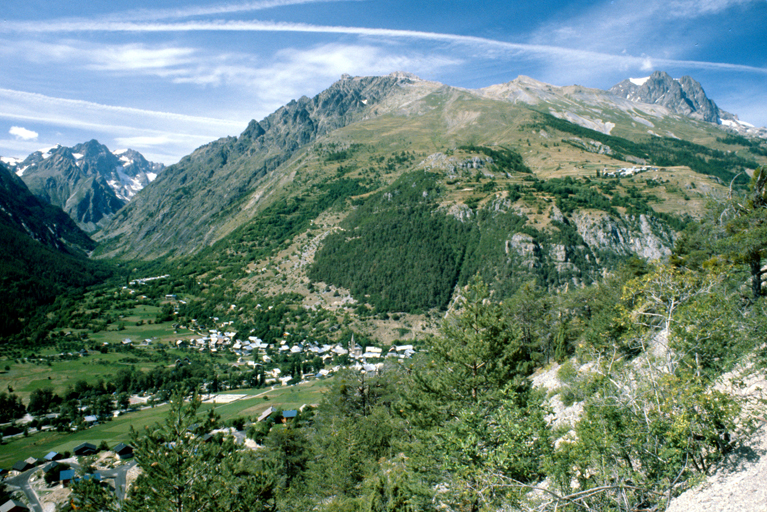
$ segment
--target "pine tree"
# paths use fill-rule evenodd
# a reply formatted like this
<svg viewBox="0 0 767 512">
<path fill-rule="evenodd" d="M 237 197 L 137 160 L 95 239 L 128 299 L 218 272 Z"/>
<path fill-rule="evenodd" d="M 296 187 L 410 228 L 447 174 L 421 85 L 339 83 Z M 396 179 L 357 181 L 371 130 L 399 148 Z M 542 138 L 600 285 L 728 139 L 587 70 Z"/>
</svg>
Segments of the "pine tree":
<svg viewBox="0 0 767 512">
<path fill-rule="evenodd" d="M 762 294 L 762 277 L 765 273 L 762 269 L 762 261 L 767 255 L 767 167 L 763 166 L 755 171 L 751 183 L 750 196 L 742 200 L 732 200 L 725 214 L 729 214 L 729 219 L 725 227 L 730 236 L 724 239 L 721 243 L 723 249 L 736 261 L 748 265 L 751 276 L 751 286 L 753 298 L 758 299 Z"/>
<path fill-rule="evenodd" d="M 244 454 L 238 450 L 231 439 L 218 436 L 210 438 L 205 435 L 215 428 L 217 418 L 213 413 L 199 419 L 197 412 L 201 402 L 195 393 L 188 403 L 184 401 L 185 393 L 177 392 L 170 401 L 170 410 L 164 423 L 155 425 L 139 432 L 132 431 L 134 454 L 142 472 L 132 488 L 124 507 L 126 511 L 179 512 L 199 512 L 223 510 L 246 511 L 274 511 L 273 486 L 271 476 L 256 463 L 245 464 L 243 460 Z"/>
</svg>

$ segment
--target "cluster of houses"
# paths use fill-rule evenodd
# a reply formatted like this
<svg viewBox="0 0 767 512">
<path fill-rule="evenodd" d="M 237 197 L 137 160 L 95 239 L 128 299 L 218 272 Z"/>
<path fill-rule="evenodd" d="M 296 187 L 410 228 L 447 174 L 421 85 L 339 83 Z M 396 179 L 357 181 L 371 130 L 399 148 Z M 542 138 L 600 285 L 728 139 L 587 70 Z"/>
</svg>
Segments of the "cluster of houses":
<svg viewBox="0 0 767 512">
<path fill-rule="evenodd" d="M 53 450 L 41 458 L 30 457 L 24 460 L 16 462 L 10 470 L 12 475 L 17 475 L 38 467 L 42 467 L 42 470 L 45 475 L 51 474 L 56 475 L 53 479 L 54 482 L 58 482 L 66 485 L 72 481 L 77 481 L 74 469 L 69 469 L 67 465 L 62 467 L 60 463 L 66 456 Z M 98 452 L 97 446 L 87 442 L 84 442 L 74 448 L 73 453 L 74 456 L 87 456 L 92 455 Z M 122 460 L 133 458 L 133 447 L 124 443 L 119 443 L 111 450 Z M 100 475 L 96 473 L 87 477 L 92 478 L 100 479 Z"/>
<path fill-rule="evenodd" d="M 621 168 L 615 171 L 608 171 L 607 169 L 603 169 L 602 176 L 607 177 L 630 177 L 640 173 L 651 171 L 655 172 L 659 171 L 657 167 L 651 167 L 643 166 L 639 167 Z"/>
<path fill-rule="evenodd" d="M 53 451 L 40 458 L 30 457 L 22 461 L 17 462 L 12 466 L 11 470 L 19 474 L 39 466 L 43 466 L 46 474 L 53 470 L 58 466 L 58 462 L 65 458 L 63 454 Z M 84 442 L 74 448 L 72 454 L 75 456 L 87 456 L 92 455 L 98 452 L 97 446 L 88 442 Z M 111 450 L 122 460 L 131 458 L 133 455 L 133 447 L 124 443 L 120 443 Z"/>
<path fill-rule="evenodd" d="M 10 471 L 10 475 L 18 475 L 36 468 L 40 468 L 46 477 L 46 481 L 66 486 L 73 482 L 77 482 L 81 480 L 92 480 L 101 481 L 101 474 L 97 472 L 81 476 L 76 476 L 76 470 L 71 468 L 64 460 L 66 456 L 53 450 L 41 458 L 30 457 L 14 464 Z M 0 512 L 24 512 L 30 510 L 25 504 L 13 498 L 0 505 Z M 91 443 L 84 442 L 74 448 L 73 456 L 85 456 L 92 455 L 98 452 L 98 448 Z M 111 450 L 122 460 L 133 458 L 133 447 L 124 443 L 120 443 Z M 5 471 L 0 469 L 0 474 L 5 477 Z"/>
<path fill-rule="evenodd" d="M 137 285 L 141 285 L 157 280 L 166 279 L 170 277 L 170 275 L 164 275 L 160 276 L 150 277 L 144 278 L 140 278 L 133 280 L 129 282 L 129 285 L 133 286 Z"/>
<path fill-rule="evenodd" d="M 379 361 L 385 358 L 410 358 L 415 352 L 414 345 L 392 345 L 386 353 L 382 348 L 372 346 L 360 347 L 355 343 L 353 335 L 347 347 L 340 343 L 333 345 L 326 344 L 320 345 L 315 342 L 302 342 L 291 344 L 285 339 L 273 344 L 266 343 L 258 337 L 250 336 L 245 340 L 236 339 L 236 332 L 221 332 L 212 328 L 207 335 L 189 340 L 177 340 L 176 344 L 179 348 L 186 347 L 203 351 L 216 352 L 220 350 L 228 350 L 238 356 L 239 362 L 248 364 L 252 367 L 267 365 L 273 362 L 274 356 L 278 354 L 293 355 L 302 355 L 306 358 L 320 357 L 325 365 L 329 364 L 339 356 L 347 356 L 355 363 L 349 367 L 367 371 L 373 371 L 371 361 L 378 362 L 378 368 L 382 365 Z M 273 379 L 270 383 L 278 380 L 284 383 L 290 380 L 290 377 L 280 377 L 280 370 L 276 368 L 269 372 Z M 316 376 L 321 377 L 326 376 L 340 367 L 327 370 L 320 370 Z M 306 379 L 316 375 L 304 375 Z M 285 333 L 286 339 L 291 333 Z"/>
</svg>

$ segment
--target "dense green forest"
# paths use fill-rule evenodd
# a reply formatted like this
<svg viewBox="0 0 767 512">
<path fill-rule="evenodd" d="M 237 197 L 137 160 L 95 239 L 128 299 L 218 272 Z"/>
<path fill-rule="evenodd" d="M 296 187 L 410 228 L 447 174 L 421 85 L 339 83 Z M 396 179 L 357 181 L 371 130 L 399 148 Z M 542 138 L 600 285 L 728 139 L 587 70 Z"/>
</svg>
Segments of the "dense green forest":
<svg viewBox="0 0 767 512">
<path fill-rule="evenodd" d="M 496 207 L 475 207 L 461 220 L 443 211 L 439 202 L 446 191 L 437 174 L 421 171 L 406 174 L 382 191 L 357 201 L 357 207 L 342 224 L 343 229 L 327 236 L 307 276 L 314 281 L 322 281 L 349 289 L 357 300 L 370 304 L 378 311 L 420 312 L 433 308 L 445 309 L 456 285 L 465 285 L 472 276 L 479 274 L 503 298 L 508 297 L 525 282 L 533 280 L 546 289 L 554 290 L 568 283 L 591 284 L 604 268 L 612 269 L 620 262 L 620 256 L 613 252 L 593 253 L 566 216 L 584 207 L 609 213 L 615 223 L 635 223 L 642 214 L 658 219 L 677 230 L 682 230 L 691 219 L 655 212 L 650 203 L 655 196 L 640 193 L 635 186 L 625 186 L 625 192 L 619 191 L 614 180 L 559 178 L 541 180 L 529 174 L 522 182 L 508 185 L 506 203 L 498 202 Z M 564 216 L 559 220 L 552 220 L 550 229 L 541 229 L 530 224 L 526 216 L 514 212 L 508 205 L 521 198 L 534 205 L 553 201 Z M 507 240 L 516 232 L 528 237 L 536 252 L 526 261 L 508 249 Z M 552 247 L 567 247 L 566 267 L 553 259 Z M 484 147 L 500 162 L 516 161 L 508 149 L 502 155 Z M 670 238 L 667 233 L 659 232 L 659 237 Z"/>
<path fill-rule="evenodd" d="M 179 393 L 165 423 L 134 434 L 137 461 L 145 469 L 123 505 L 125 510 L 280 510 L 386 511 L 595 510 L 611 511 L 664 510 L 672 497 L 694 484 L 747 439 L 763 409 L 747 398 L 721 392 L 714 387 L 724 372 L 735 371 L 734 386 L 743 372 L 765 371 L 764 334 L 767 330 L 767 303 L 763 293 L 761 271 L 754 273 L 750 262 L 767 258 L 767 169 L 757 171 L 748 194 L 713 206 L 705 220 L 688 224 L 668 262 L 627 261 L 597 283 L 553 295 L 531 280 L 502 300 L 480 277 L 471 277 L 437 335 L 428 340 L 426 352 L 411 360 L 389 363 L 373 375 L 353 370 L 337 376 L 318 407 L 282 424 L 274 417 L 252 428 L 250 435 L 263 446 L 255 451 L 241 449 L 220 433 L 207 443 L 201 435 L 214 427 L 216 416 L 198 417 L 196 400 L 185 403 Z M 551 423 L 548 395 L 530 384 L 535 371 L 557 368 L 558 387 L 552 390 L 567 406 L 579 401 L 583 411 L 570 423 Z M 72 489 L 79 500 L 92 500 L 96 508 L 114 507 L 112 499 L 83 485 Z"/>
</svg>

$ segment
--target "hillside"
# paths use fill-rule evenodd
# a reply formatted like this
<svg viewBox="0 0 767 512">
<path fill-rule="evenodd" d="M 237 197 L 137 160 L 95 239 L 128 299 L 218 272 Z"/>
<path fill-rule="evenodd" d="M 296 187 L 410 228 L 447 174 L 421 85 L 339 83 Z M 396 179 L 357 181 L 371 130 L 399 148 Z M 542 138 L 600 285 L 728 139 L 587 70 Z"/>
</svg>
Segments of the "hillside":
<svg viewBox="0 0 767 512">
<path fill-rule="evenodd" d="M 0 312 L 0 337 L 20 331 L 27 323 L 22 319 L 38 312 L 39 307 L 53 302 L 55 298 L 65 292 L 98 282 L 109 275 L 106 265 L 88 260 L 85 255 L 95 247 L 95 243 L 59 208 L 39 200 L 31 193 L 20 179 L 0 163 L 0 251 L 2 266 L 0 286 L 4 306 Z"/>
<path fill-rule="evenodd" d="M 241 136 L 221 139 L 202 147 L 161 174 L 96 234 L 98 258 L 140 259 L 180 279 L 221 276 L 231 284 L 231 302 L 255 289 L 271 294 L 298 293 L 303 307 L 329 305 L 322 290 L 346 295 L 378 312 L 420 313 L 447 308 L 456 287 L 478 272 L 504 297 L 530 279 L 552 290 L 587 284 L 629 256 L 656 259 L 669 255 L 678 231 L 702 212 L 708 196 L 728 185 L 735 176 L 765 160 L 766 143 L 725 132 L 720 126 L 677 115 L 660 105 L 639 104 L 610 93 L 575 86 L 558 88 L 523 77 L 509 83 L 477 91 L 456 89 L 400 72 L 384 77 L 345 77 L 317 96 L 293 101 L 259 122 L 253 120 Z M 741 173 L 734 185 L 745 185 L 748 176 Z M 174 260 L 163 270 L 156 262 Z"/>
</svg>

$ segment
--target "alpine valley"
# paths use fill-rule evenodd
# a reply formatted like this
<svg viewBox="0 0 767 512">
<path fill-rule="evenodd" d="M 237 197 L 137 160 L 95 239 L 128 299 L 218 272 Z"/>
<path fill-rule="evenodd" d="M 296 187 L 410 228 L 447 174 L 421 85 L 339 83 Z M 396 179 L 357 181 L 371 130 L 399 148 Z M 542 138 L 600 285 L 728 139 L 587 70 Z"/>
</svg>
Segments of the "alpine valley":
<svg viewBox="0 0 767 512">
<path fill-rule="evenodd" d="M 59 147 L 0 165 L 1 294 L 8 299 L 0 312 L 2 411 L 0 464 L 18 461 L 15 496 L 39 497 L 22 487 L 43 447 L 53 459 L 68 449 L 109 452 L 78 459 L 79 481 L 64 490 L 52 474 L 35 482 L 44 500 L 58 499 L 59 510 L 340 511 L 651 511 L 704 509 L 693 486 L 722 469 L 721 488 L 742 488 L 730 510 L 764 510 L 762 458 L 751 446 L 767 446 L 764 414 L 767 250 L 767 133 L 720 109 L 695 79 L 658 72 L 602 90 L 548 85 L 527 77 L 477 90 L 460 89 L 399 72 L 378 77 L 343 77 L 320 94 L 292 101 L 235 136 L 212 141 L 165 169 L 132 151 L 112 152 L 95 140 L 69 148 Z M 115 493 L 81 473 L 88 467 L 114 481 Z M 727 470 L 748 467 L 747 478 L 731 484 Z M 129 450 L 136 465 L 121 462 Z M 20 424 L 26 411 L 34 423 Z"/>
<path fill-rule="evenodd" d="M 171 273 L 178 279 L 211 280 L 224 276 L 227 297 L 213 312 L 257 290 L 268 295 L 291 293 L 297 306 L 370 314 L 438 312 L 448 307 L 457 289 L 478 273 L 503 298 L 531 280 L 552 291 L 589 284 L 631 256 L 652 260 L 668 257 L 677 235 L 689 220 L 701 216 L 709 197 L 748 183 L 748 173 L 767 160 L 767 132 L 739 121 L 736 115 L 721 111 L 692 77 L 675 80 L 662 71 L 640 80 L 627 80 L 606 91 L 575 86 L 557 87 L 522 76 L 511 82 L 476 90 L 454 88 L 401 72 L 379 77 L 344 77 L 314 98 L 301 97 L 258 122 L 253 120 L 239 137 L 222 138 L 207 144 L 168 168 L 148 162 L 134 150 L 113 153 L 96 141 L 34 153 L 21 162 L 4 159 L 38 198 L 63 208 L 97 243 L 91 259 L 144 262 L 138 267 Z M 366 327 L 367 335 L 389 338 L 395 321 Z"/>
</svg>

